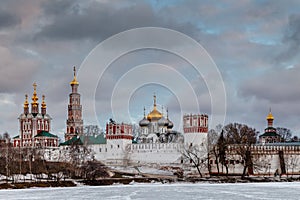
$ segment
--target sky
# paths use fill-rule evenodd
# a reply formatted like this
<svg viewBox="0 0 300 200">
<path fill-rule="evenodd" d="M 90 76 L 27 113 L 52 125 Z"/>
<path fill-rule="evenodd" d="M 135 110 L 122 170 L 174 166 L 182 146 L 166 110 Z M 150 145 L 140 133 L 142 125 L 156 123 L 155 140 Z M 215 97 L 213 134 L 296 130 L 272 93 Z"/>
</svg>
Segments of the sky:
<svg viewBox="0 0 300 200">
<path fill-rule="evenodd" d="M 51 132 L 63 138 L 66 127 L 68 96 L 71 91 L 69 84 L 73 77 L 73 66 L 77 66 L 79 90 L 82 96 L 84 124 L 97 124 L 102 127 L 111 117 L 127 123 L 136 123 L 143 118 L 143 107 L 149 114 L 153 104 L 153 96 L 155 92 L 159 110 L 165 114 L 168 107 L 170 119 L 174 122 L 176 131 L 182 129 L 182 115 L 189 113 L 207 113 L 211 120 L 210 128 L 214 128 L 215 124 L 235 122 L 246 124 L 262 132 L 266 126 L 266 117 L 271 107 L 275 120 L 274 127 L 286 127 L 292 130 L 294 135 L 300 135 L 299 115 L 300 111 L 300 50 L 300 2 L 296 0 L 277 1 L 259 0 L 222 1 L 206 0 L 197 1 L 181 0 L 168 1 L 150 0 L 139 1 L 125 0 L 88 0 L 84 1 L 68 0 L 28 0 L 24 1 L 10 0 L 0 0 L 0 133 L 7 132 L 12 136 L 19 134 L 18 116 L 23 112 L 24 94 L 32 95 L 34 81 L 38 85 L 37 90 L 40 100 L 42 95 L 46 95 L 47 111 L 53 119 Z M 178 41 L 171 37 L 144 32 L 143 39 L 133 31 L 133 37 L 113 43 L 113 38 L 127 31 L 145 27 L 156 27 L 160 30 L 170 30 L 196 42 L 203 48 L 201 52 L 191 50 L 186 42 Z M 166 50 L 160 49 L 142 48 L 122 54 L 118 52 L 129 45 L 143 45 L 145 42 L 156 45 L 168 45 Z M 177 50 L 203 63 L 200 72 L 189 61 L 173 52 Z M 108 65 L 102 66 L 107 56 L 118 54 Z M 94 75 L 98 77 L 98 81 L 90 88 L 88 84 Z M 214 114 L 213 108 L 217 108 L 216 118 L 210 116 Z M 218 112 L 218 108 L 224 106 L 226 111 Z M 96 53 L 101 46 L 102 54 Z M 209 66 L 215 66 L 208 69 L 213 71 L 204 71 Z M 91 64 L 93 68 L 87 68 L 87 63 Z M 103 69 L 103 73 L 99 74 L 99 68 Z M 92 117 L 95 113 L 97 120 Z"/>
</svg>

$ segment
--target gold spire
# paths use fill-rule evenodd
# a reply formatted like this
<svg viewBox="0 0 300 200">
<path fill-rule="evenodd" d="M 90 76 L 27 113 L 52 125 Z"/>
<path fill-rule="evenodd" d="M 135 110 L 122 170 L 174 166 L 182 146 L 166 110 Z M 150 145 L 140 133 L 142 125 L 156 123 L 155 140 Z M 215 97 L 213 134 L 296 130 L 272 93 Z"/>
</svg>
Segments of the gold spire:
<svg viewBox="0 0 300 200">
<path fill-rule="evenodd" d="M 266 119 L 269 120 L 274 120 L 274 118 L 271 112 L 271 107 L 268 115 Z"/>
<path fill-rule="evenodd" d="M 28 95 L 27 94 L 25 95 L 24 108 L 28 108 L 29 103 L 28 102 Z"/>
<path fill-rule="evenodd" d="M 32 105 L 37 105 L 37 103 L 38 99 L 36 90 L 37 84 L 34 82 L 33 84 L 34 90 L 32 98 L 33 103 L 32 101 Z"/>
<path fill-rule="evenodd" d="M 41 106 L 42 108 L 46 108 L 45 97 L 45 95 L 42 95 L 42 101 Z"/>
<path fill-rule="evenodd" d="M 154 92 L 154 107 L 156 110 L 156 94 Z"/>
<path fill-rule="evenodd" d="M 154 107 L 152 111 L 147 115 L 147 119 L 151 121 L 152 119 L 157 120 L 161 118 L 162 118 L 162 114 L 157 110 L 156 105 L 157 107 L 156 102 L 156 96 L 154 92 L 154 105 L 153 105 Z"/>
<path fill-rule="evenodd" d="M 74 78 L 73 79 L 70 83 L 70 85 L 79 85 L 79 83 L 76 78 L 76 70 L 75 65 L 73 69 L 74 74 Z"/>
<path fill-rule="evenodd" d="M 167 119 L 169 119 L 168 116 L 168 106 L 166 109 L 167 115 Z"/>
</svg>

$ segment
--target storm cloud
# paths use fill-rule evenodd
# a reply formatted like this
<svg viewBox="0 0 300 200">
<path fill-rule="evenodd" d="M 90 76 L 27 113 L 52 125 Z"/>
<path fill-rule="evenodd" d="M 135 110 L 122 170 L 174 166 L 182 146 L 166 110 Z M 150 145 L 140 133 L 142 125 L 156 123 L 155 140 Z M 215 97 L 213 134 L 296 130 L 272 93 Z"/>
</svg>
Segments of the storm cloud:
<svg viewBox="0 0 300 200">
<path fill-rule="evenodd" d="M 295 134 L 300 133 L 300 126 L 298 122 L 300 93 L 299 89 L 300 63 L 300 28 L 299 1 L 250 1 L 246 0 L 236 1 L 166 1 L 146 0 L 140 1 L 74 0 L 29 0 L 25 2 L 13 1 L 1 1 L 0 18 L 0 106 L 1 112 L 0 131 L 7 131 L 15 136 L 18 131 L 17 117 L 21 113 L 25 93 L 32 94 L 32 82 L 38 82 L 38 95 L 45 94 L 49 114 L 53 117 L 53 133 L 63 136 L 65 129 L 68 95 L 70 91 L 69 83 L 72 78 L 72 66 L 79 66 L 94 47 L 109 37 L 126 30 L 143 27 L 162 27 L 178 31 L 191 37 L 205 48 L 218 68 L 223 78 L 227 97 L 227 105 L 226 122 L 239 122 L 249 124 L 259 130 L 265 129 L 265 116 L 271 106 L 276 120 L 276 126 L 284 126 L 292 129 Z M 134 66 L 154 62 L 168 65 L 188 79 L 197 95 L 201 111 L 210 114 L 212 105 L 209 92 L 205 83 L 205 79 L 214 77 L 202 77 L 194 72 L 192 66 L 174 55 L 170 55 L 166 52 L 152 51 L 141 51 L 122 56 L 109 66 L 104 77 L 99 84 L 96 99 L 97 110 L 100 114 L 100 125 L 104 126 L 106 120 L 110 118 L 109 108 L 111 105 L 109 96 L 118 80 Z M 180 118 L 177 95 L 166 89 L 148 85 L 138 89 L 130 101 L 130 107 L 135 123 L 142 115 L 142 107 L 151 108 L 153 92 L 157 92 L 160 104 L 170 108 L 170 118 Z M 83 109 L 84 123 L 89 124 L 89 116 L 93 110 L 91 107 Z M 185 48 L 180 43 L 174 43 L 180 48 Z M 180 130 L 179 124 L 175 124 L 176 129 Z M 142 74 L 137 79 L 144 79 Z M 121 102 L 128 99 L 117 99 Z M 8 108 L 10 113 L 6 115 Z"/>
</svg>

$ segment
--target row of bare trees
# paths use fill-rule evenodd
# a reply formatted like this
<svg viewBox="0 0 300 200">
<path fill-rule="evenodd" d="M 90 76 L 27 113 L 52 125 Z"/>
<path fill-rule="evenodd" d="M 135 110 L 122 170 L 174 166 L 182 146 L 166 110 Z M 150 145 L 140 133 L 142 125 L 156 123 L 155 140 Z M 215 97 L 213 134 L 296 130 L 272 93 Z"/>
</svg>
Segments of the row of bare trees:
<svg viewBox="0 0 300 200">
<path fill-rule="evenodd" d="M 212 164 L 210 161 L 212 157 L 215 161 L 218 175 L 223 174 L 228 175 L 228 171 L 229 163 L 228 164 L 229 156 L 233 155 L 238 156 L 242 159 L 241 163 L 243 164 L 244 170 L 243 168 L 242 179 L 246 175 L 249 170 L 253 170 L 253 165 L 251 151 L 251 146 L 256 143 L 256 139 L 258 134 L 258 131 L 244 124 L 235 123 L 231 123 L 223 127 L 219 124 L 215 129 L 211 129 L 208 134 L 207 144 L 203 145 L 185 147 L 182 153 L 183 158 L 185 162 L 190 162 L 192 166 L 196 168 L 200 176 L 202 177 L 202 169 L 208 169 L 209 173 L 212 174 Z M 226 172 L 224 173 L 223 168 Z"/>
<path fill-rule="evenodd" d="M 253 171 L 270 170 L 270 161 L 262 158 L 256 155 L 252 155 L 251 149 L 256 142 L 259 132 L 255 129 L 248 126 L 248 125 L 236 123 L 230 123 L 225 126 L 219 125 L 209 131 L 206 145 L 190 146 L 185 146 L 182 152 L 183 162 L 188 163 L 198 170 L 200 177 L 204 176 L 202 170 L 207 170 L 211 174 L 216 174 L 212 172 L 212 164 L 214 163 L 217 171 L 216 175 L 228 175 L 229 172 L 230 160 L 237 161 L 243 166 L 242 177 L 243 178 L 249 173 L 253 174 Z M 290 129 L 278 127 L 277 132 L 282 138 L 282 142 L 291 142 L 298 138 L 293 137 Z M 296 162 L 293 161 L 297 158 L 286 158 L 286 166 L 294 170 Z"/>
<path fill-rule="evenodd" d="M 100 176 L 108 176 L 106 168 L 102 163 L 98 162 L 93 159 L 91 150 L 87 148 L 87 145 L 81 144 L 75 141 L 69 148 L 68 154 L 66 151 L 61 151 L 59 160 L 61 162 L 51 162 L 46 160 L 45 156 L 47 153 L 45 149 L 41 148 L 29 147 L 15 148 L 12 146 L 11 139 L 8 133 L 0 134 L 0 174 L 5 175 L 7 180 L 18 181 L 13 179 L 18 178 L 19 175 L 33 174 L 36 177 L 43 177 L 42 174 L 46 174 L 49 179 L 54 180 L 60 180 L 63 178 L 77 178 L 94 179 Z M 68 159 L 65 159 L 67 154 Z"/>
</svg>

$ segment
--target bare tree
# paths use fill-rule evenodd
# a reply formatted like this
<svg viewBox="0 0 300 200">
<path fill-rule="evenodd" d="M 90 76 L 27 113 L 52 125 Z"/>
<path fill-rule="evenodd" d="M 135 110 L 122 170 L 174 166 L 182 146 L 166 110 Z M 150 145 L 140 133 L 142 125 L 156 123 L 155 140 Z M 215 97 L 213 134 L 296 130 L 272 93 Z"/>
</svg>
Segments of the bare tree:
<svg viewBox="0 0 300 200">
<path fill-rule="evenodd" d="M 285 158 L 284 159 L 286 168 L 286 174 L 288 175 L 290 172 L 292 176 L 293 176 L 295 168 L 299 165 L 299 158 L 297 156 L 287 155 L 283 157 Z"/>
<path fill-rule="evenodd" d="M 244 166 L 243 172 L 242 174 L 242 178 L 244 178 L 248 169 L 248 172 L 253 173 L 253 165 L 251 151 L 251 147 L 256 143 L 258 132 L 253 128 L 251 128 L 244 124 L 234 123 L 230 123 L 224 127 L 224 135 L 226 135 L 225 139 L 226 143 L 232 146 L 236 154 L 240 156 L 242 158 L 242 162 Z"/>
<path fill-rule="evenodd" d="M 222 130 L 219 139 L 218 137 L 217 146 L 217 158 L 219 163 L 221 163 L 222 167 L 222 173 L 223 171 L 223 167 L 225 167 L 226 171 L 226 175 L 228 175 L 228 162 L 226 158 L 227 149 L 228 145 L 228 143 L 225 137 L 224 136 L 224 131 Z"/>
<path fill-rule="evenodd" d="M 281 137 L 282 142 L 288 142 L 292 140 L 292 133 L 290 129 L 282 127 L 277 127 L 276 129 L 277 135 L 278 133 Z"/>
<path fill-rule="evenodd" d="M 208 170 L 211 175 L 211 165 L 210 160 L 212 156 L 215 160 L 215 162 L 217 169 L 217 174 L 219 175 L 220 172 L 219 167 L 219 149 L 217 145 L 218 143 L 219 135 L 220 131 L 221 133 L 222 125 L 219 125 L 215 128 L 217 129 L 213 129 L 209 130 L 208 135 Z"/>
<path fill-rule="evenodd" d="M 207 168 L 208 164 L 207 160 L 208 160 L 207 154 L 207 150 L 205 146 L 201 146 L 197 145 L 195 146 L 183 147 L 182 152 L 181 150 L 182 157 L 184 162 L 187 163 L 191 164 L 192 166 L 196 168 L 201 178 L 202 177 L 203 177 L 201 170 L 204 168 Z"/>
<path fill-rule="evenodd" d="M 263 175 L 269 174 L 270 176 L 271 159 L 271 158 L 266 155 L 262 155 L 256 154 L 257 155 L 253 155 L 253 170 L 260 174 L 261 173 L 265 174 Z"/>
</svg>

